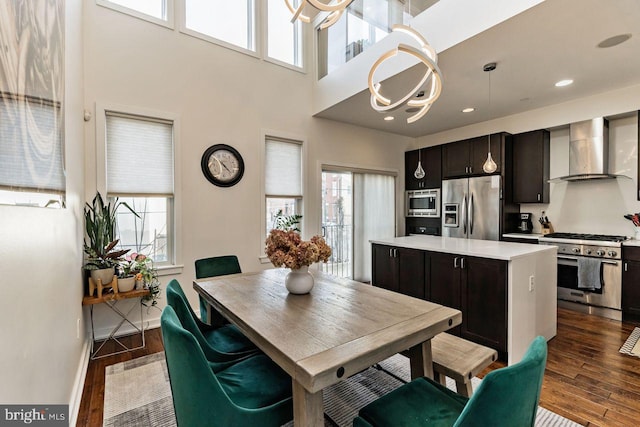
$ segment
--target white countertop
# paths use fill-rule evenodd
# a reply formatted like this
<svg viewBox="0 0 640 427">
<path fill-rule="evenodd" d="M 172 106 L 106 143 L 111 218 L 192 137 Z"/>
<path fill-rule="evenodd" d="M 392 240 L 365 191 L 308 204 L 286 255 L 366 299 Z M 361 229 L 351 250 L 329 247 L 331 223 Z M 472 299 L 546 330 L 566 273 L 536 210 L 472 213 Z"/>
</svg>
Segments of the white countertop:
<svg viewBox="0 0 640 427">
<path fill-rule="evenodd" d="M 508 234 L 503 234 L 502 237 L 516 238 L 523 239 L 537 240 L 544 235 L 537 233 L 530 233 L 524 234 L 526 233 L 506 233 Z"/>
<path fill-rule="evenodd" d="M 372 243 L 429 251 L 494 259 L 505 260 L 509 261 L 517 258 L 526 256 L 536 252 L 553 251 L 558 251 L 555 246 L 521 243 L 467 239 L 436 236 L 420 235 L 384 239 L 377 239 L 369 241 Z"/>
<path fill-rule="evenodd" d="M 626 241 L 622 242 L 623 246 L 629 246 L 636 247 L 640 247 L 640 240 L 632 239 L 628 240 L 624 240 Z"/>
</svg>

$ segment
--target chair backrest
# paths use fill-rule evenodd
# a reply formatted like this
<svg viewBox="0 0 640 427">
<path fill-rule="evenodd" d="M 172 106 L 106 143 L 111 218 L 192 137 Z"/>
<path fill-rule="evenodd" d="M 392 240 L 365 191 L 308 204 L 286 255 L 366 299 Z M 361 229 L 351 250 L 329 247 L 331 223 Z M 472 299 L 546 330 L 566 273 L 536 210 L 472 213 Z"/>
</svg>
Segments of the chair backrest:
<svg viewBox="0 0 640 427">
<path fill-rule="evenodd" d="M 453 427 L 516 426 L 534 426 L 547 357 L 547 347 L 546 340 L 539 335 L 532 342 L 522 360 L 517 364 L 493 371 L 486 375 L 478 388 L 471 397 Z"/>
<path fill-rule="evenodd" d="M 237 273 L 241 273 L 240 265 L 237 256 L 233 255 L 227 255 L 225 256 L 220 256 L 201 259 L 195 261 L 196 278 L 198 279 L 208 277 L 212 277 Z"/>
<path fill-rule="evenodd" d="M 187 426 L 210 425 L 214 424 L 216 419 L 224 418 L 225 414 L 233 405 L 207 363 L 206 357 L 195 338 L 191 333 L 183 328 L 179 318 L 171 306 L 166 306 L 161 315 L 161 329 L 176 418 L 178 426 Z"/>
</svg>

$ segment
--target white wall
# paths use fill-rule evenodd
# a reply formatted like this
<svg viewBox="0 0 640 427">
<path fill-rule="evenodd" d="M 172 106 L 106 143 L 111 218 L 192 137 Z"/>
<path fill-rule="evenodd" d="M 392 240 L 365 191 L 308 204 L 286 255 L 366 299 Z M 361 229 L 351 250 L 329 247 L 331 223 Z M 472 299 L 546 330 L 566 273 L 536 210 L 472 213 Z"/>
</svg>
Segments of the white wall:
<svg viewBox="0 0 640 427">
<path fill-rule="evenodd" d="M 306 164 L 304 194 L 304 234 L 308 236 L 320 230 L 320 163 L 347 164 L 370 169 L 398 170 L 397 184 L 398 201 L 402 201 L 404 152 L 412 139 L 311 117 L 312 75 L 297 72 L 96 5 L 89 1 L 85 5 L 85 107 L 93 110 L 95 103 L 114 103 L 175 113 L 181 119 L 180 144 L 182 202 L 180 214 L 183 273 L 177 276 L 195 306 L 197 299 L 191 285 L 195 275 L 194 260 L 203 257 L 227 254 L 238 254 L 242 270 L 248 271 L 271 267 L 260 263 L 264 239 L 260 231 L 264 216 L 262 210 L 262 133 L 265 129 L 306 139 Z M 214 187 L 204 177 L 200 168 L 200 159 L 205 149 L 215 143 L 227 143 L 238 149 L 245 161 L 246 171 L 240 183 L 230 188 Z M 86 126 L 86 196 L 89 200 L 95 192 L 95 119 Z M 108 313 L 98 307 L 95 320 L 101 330 L 116 322 Z M 152 324 L 157 323 L 160 312 L 154 309 L 148 314 Z M 398 212 L 399 233 L 403 233 L 403 218 Z M 163 277 L 163 285 L 172 277 Z M 164 294 L 159 306 L 165 306 Z"/>
<path fill-rule="evenodd" d="M 0 352 L 0 401 L 4 404 L 72 404 L 72 411 L 78 397 L 75 385 L 82 378 L 86 352 L 85 339 L 77 337 L 76 324 L 82 317 L 81 298 L 82 229 L 81 211 L 84 200 L 84 155 L 82 125 L 82 42 L 77 36 L 81 31 L 81 0 L 66 0 L 65 60 L 65 143 L 67 180 L 66 209 L 51 209 L 9 206 L 0 206 L 0 318 L 0 341 L 2 348 Z M 81 321 L 80 337 L 85 335 L 84 325 Z"/>
<path fill-rule="evenodd" d="M 630 112 L 630 116 L 609 121 L 610 131 L 609 173 L 627 175 L 632 179 L 624 179 L 551 184 L 550 204 L 521 204 L 521 212 L 532 212 L 534 216 L 534 232 L 540 232 L 540 224 L 536 221 L 543 209 L 557 232 L 582 232 L 633 236 L 634 232 L 631 222 L 623 218 L 624 213 L 640 212 L 640 203 L 637 198 L 638 119 L 634 112 L 640 109 L 640 85 L 638 85 L 519 114 L 419 138 L 416 142 L 418 147 L 430 146 L 463 139 L 492 132 L 505 131 L 513 134 L 541 128 L 551 129 L 550 177 L 554 178 L 568 174 L 568 124 L 601 116 L 614 116 Z"/>
</svg>

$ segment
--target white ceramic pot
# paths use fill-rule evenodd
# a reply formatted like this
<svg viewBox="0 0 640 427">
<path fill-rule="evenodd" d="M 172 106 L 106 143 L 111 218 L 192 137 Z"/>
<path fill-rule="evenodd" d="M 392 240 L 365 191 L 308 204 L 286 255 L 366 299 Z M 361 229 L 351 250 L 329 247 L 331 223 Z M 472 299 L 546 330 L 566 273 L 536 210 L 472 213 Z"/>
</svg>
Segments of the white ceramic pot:
<svg viewBox="0 0 640 427">
<path fill-rule="evenodd" d="M 115 270 L 112 266 L 112 268 L 99 269 L 95 270 L 91 270 L 90 273 L 91 277 L 97 285 L 98 279 L 102 280 L 101 281 L 103 286 L 111 283 L 115 274 Z"/>
<path fill-rule="evenodd" d="M 140 279 L 141 280 L 135 280 L 135 286 L 136 290 L 140 290 L 144 289 L 144 280 Z"/>
<path fill-rule="evenodd" d="M 298 269 L 292 269 L 287 275 L 285 279 L 285 285 L 288 291 L 293 294 L 305 294 L 309 293 L 312 289 L 314 285 L 314 279 L 312 275 L 308 272 L 308 266 L 304 266 Z"/>
<path fill-rule="evenodd" d="M 134 289 L 135 285 L 135 276 L 129 276 L 131 277 L 119 278 L 118 281 L 118 292 L 128 292 Z"/>
</svg>

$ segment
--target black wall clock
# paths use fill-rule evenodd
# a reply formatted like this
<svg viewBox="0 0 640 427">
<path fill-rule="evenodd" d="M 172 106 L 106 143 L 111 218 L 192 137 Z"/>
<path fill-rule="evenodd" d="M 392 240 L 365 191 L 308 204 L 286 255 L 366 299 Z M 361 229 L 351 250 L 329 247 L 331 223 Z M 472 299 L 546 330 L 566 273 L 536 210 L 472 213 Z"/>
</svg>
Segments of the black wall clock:
<svg viewBox="0 0 640 427">
<path fill-rule="evenodd" d="M 242 157 L 238 151 L 229 145 L 223 144 L 216 144 L 206 149 L 201 160 L 201 166 L 203 173 L 209 182 L 217 186 L 224 187 L 230 187 L 238 183 L 242 178 L 244 171 L 244 162 Z"/>
</svg>

